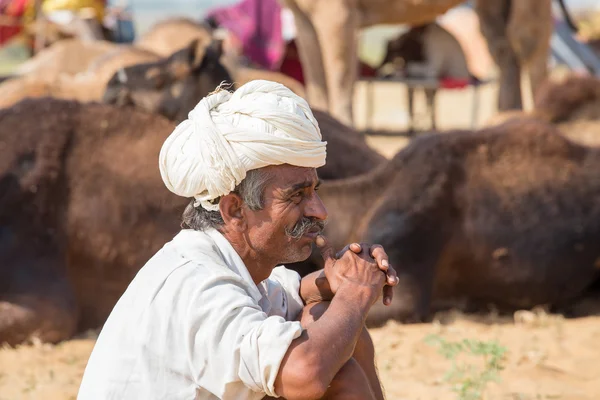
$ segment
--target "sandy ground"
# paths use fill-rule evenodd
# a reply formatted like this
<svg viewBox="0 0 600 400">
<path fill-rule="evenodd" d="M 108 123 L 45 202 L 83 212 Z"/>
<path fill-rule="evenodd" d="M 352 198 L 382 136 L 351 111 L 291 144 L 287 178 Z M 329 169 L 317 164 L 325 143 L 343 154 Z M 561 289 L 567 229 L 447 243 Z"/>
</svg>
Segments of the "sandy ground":
<svg viewBox="0 0 600 400">
<path fill-rule="evenodd" d="M 508 317 L 463 315 L 457 312 L 438 313 L 434 323 L 405 325 L 390 322 L 384 327 L 371 330 L 376 345 L 378 366 L 388 399 L 457 399 L 453 384 L 444 378 L 450 370 L 473 364 L 473 373 L 484 371 L 483 356 L 457 355 L 454 362 L 445 358 L 434 345 L 426 343 L 425 339 L 431 335 L 453 343 L 467 339 L 489 344 L 495 341 L 507 351 L 502 361 L 505 368 L 498 374 L 499 382 L 488 384 L 484 399 L 539 400 L 553 399 L 572 400 L 600 399 L 600 316 L 571 319 L 536 311 L 524 311 Z M 75 399 L 81 377 L 94 342 L 94 334 L 85 337 L 71 340 L 54 346 L 42 344 L 0 349 L 0 400 L 36 399 L 55 400 Z M 403 131 L 406 127 L 404 88 L 400 85 L 375 84 L 375 114 L 371 129 Z M 440 92 L 437 103 L 439 127 L 443 129 L 470 127 L 473 94 L 467 90 Z M 369 143 L 389 158 L 409 140 L 401 136 L 368 136 Z M 491 84 L 480 92 L 478 125 L 494 113 L 494 101 L 497 88 Z M 356 93 L 356 111 L 357 127 L 365 128 L 365 84 L 360 84 Z M 457 384 L 468 384 L 468 377 L 462 377 Z"/>
</svg>

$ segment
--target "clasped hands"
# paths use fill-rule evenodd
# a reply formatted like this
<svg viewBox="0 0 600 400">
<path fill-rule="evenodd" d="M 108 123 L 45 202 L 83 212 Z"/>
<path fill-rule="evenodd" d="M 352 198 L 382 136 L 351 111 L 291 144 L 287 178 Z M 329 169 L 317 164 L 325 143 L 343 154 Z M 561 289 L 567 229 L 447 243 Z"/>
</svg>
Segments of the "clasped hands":
<svg viewBox="0 0 600 400">
<path fill-rule="evenodd" d="M 387 306 L 391 304 L 393 296 L 393 287 L 399 283 L 395 269 L 390 265 L 388 256 L 381 245 L 370 245 L 363 243 L 353 243 L 348 245 L 336 254 L 325 238 L 321 235 L 316 238 L 316 245 L 320 250 L 325 262 L 324 271 L 324 275 L 319 278 L 318 286 L 325 287 L 334 295 L 340 282 L 340 275 L 353 280 L 359 284 L 367 284 L 372 283 L 378 280 L 375 270 L 379 270 L 384 275 L 379 283 L 383 284 L 382 294 L 383 298 L 383 304 Z M 340 268 L 348 268 L 349 263 L 354 266 L 354 272 L 340 270 Z M 368 273 L 376 275 L 367 276 Z M 337 261 L 344 259 L 341 263 Z M 336 270 L 336 263 L 338 266 Z"/>
</svg>

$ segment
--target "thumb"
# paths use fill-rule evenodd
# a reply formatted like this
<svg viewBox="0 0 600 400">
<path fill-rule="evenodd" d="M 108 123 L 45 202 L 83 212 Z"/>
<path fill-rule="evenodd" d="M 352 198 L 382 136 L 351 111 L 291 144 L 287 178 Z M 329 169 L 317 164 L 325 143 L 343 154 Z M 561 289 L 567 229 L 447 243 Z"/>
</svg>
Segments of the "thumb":
<svg viewBox="0 0 600 400">
<path fill-rule="evenodd" d="M 318 235 L 315 241 L 315 243 L 319 249 L 324 261 L 327 263 L 328 261 L 332 261 L 336 260 L 334 255 L 335 253 L 333 249 L 329 243 L 325 238 L 324 236 L 320 235 Z"/>
</svg>

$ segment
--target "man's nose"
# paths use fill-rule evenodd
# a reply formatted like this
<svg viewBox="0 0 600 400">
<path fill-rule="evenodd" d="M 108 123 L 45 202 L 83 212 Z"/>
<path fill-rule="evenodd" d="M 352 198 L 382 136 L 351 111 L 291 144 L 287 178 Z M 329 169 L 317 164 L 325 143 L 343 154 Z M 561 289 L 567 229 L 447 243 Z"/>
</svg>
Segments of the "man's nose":
<svg viewBox="0 0 600 400">
<path fill-rule="evenodd" d="M 306 206 L 305 211 L 305 217 L 318 219 L 319 220 L 326 220 L 328 215 L 326 208 L 324 204 L 316 192 L 315 192 Z"/>
</svg>

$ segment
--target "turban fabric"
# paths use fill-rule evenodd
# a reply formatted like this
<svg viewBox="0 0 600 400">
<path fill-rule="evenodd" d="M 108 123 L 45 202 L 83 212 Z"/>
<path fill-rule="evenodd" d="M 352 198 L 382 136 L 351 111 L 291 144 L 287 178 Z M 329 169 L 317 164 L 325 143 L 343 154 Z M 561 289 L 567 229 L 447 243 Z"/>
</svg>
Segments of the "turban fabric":
<svg viewBox="0 0 600 400">
<path fill-rule="evenodd" d="M 196 198 L 195 206 L 201 206 L 208 210 L 218 210 L 218 204 L 214 204 L 214 200 L 229 193 L 245 178 L 247 171 L 271 165 L 289 164 L 295 166 L 317 168 L 325 164 L 327 142 L 323 142 L 319 127 L 306 101 L 281 84 L 262 80 L 247 82 L 233 93 L 221 90 L 207 96 L 189 113 L 188 118 L 179 124 L 163 144 L 159 157 L 159 166 L 162 179 L 169 190 L 178 195 Z"/>
</svg>

